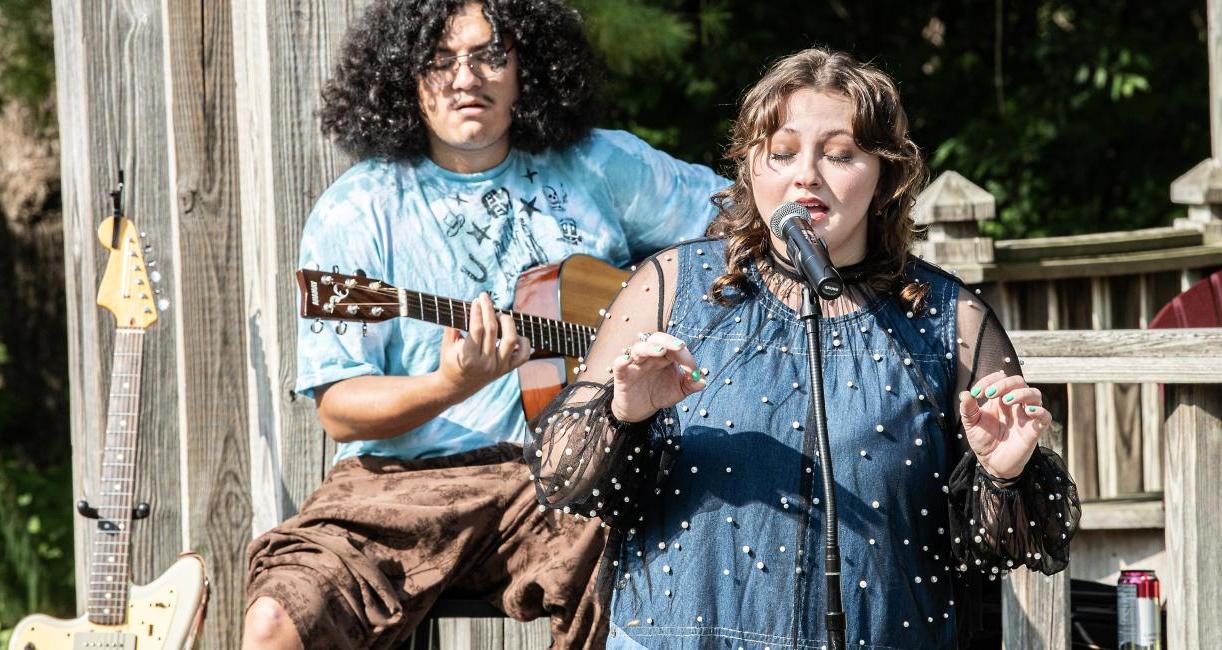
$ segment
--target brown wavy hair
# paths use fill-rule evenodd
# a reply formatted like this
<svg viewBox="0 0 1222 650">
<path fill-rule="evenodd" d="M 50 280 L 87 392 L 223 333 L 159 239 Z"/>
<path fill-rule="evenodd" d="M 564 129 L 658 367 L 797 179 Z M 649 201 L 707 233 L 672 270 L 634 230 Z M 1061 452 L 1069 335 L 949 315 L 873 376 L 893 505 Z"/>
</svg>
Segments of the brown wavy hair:
<svg viewBox="0 0 1222 650">
<path fill-rule="evenodd" d="M 920 151 L 908 135 L 908 121 L 894 81 L 882 71 L 845 53 L 812 48 L 784 57 L 773 64 L 760 81 L 746 92 L 732 130 L 726 158 L 732 164 L 735 176 L 733 184 L 713 197 L 720 213 L 707 230 L 708 235 L 726 240 L 727 272 L 714 281 L 710 293 L 723 305 L 732 304 L 748 291 L 749 281 L 744 271 L 747 262 L 766 263 L 769 240 L 769 229 L 753 200 L 750 166 L 751 154 L 781 127 L 788 98 L 796 91 L 807 89 L 843 94 L 853 102 L 855 112 L 852 123 L 855 142 L 865 152 L 880 157 L 880 176 L 867 216 L 866 280 L 871 288 L 881 293 L 899 292 L 904 303 L 918 309 L 927 287 L 923 284 L 906 281 L 904 270 L 916 230 L 910 211 L 928 176 Z M 724 293 L 733 287 L 734 297 Z"/>
</svg>

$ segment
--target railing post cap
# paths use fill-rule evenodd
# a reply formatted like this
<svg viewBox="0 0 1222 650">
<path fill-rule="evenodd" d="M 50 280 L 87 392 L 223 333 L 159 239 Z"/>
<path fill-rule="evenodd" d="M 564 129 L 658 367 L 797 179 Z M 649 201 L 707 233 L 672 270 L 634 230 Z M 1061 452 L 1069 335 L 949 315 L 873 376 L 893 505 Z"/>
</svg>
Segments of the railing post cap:
<svg viewBox="0 0 1222 650">
<path fill-rule="evenodd" d="M 1199 206 L 1213 204 L 1222 204 L 1222 163 L 1215 159 L 1210 158 L 1204 160 L 1176 179 L 1171 183 L 1170 190 L 1171 201 L 1178 204 Z"/>
<path fill-rule="evenodd" d="M 954 171 L 945 171 L 919 194 L 913 209 L 913 217 L 916 223 L 922 225 L 944 222 L 989 220 L 995 218 L 995 198 L 990 193 Z"/>
</svg>

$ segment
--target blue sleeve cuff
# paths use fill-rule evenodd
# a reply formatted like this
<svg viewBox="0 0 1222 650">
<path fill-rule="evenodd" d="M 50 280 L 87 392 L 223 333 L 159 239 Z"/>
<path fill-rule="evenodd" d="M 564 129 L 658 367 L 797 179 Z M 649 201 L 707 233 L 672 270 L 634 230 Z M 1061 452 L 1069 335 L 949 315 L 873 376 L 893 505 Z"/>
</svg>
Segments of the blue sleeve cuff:
<svg viewBox="0 0 1222 650">
<path fill-rule="evenodd" d="M 380 376 L 384 374 L 382 370 L 376 366 L 366 363 L 359 363 L 355 365 L 338 366 L 326 368 L 298 375 L 293 391 L 298 395 L 314 398 L 316 388 L 349 378 L 360 376 Z"/>
</svg>

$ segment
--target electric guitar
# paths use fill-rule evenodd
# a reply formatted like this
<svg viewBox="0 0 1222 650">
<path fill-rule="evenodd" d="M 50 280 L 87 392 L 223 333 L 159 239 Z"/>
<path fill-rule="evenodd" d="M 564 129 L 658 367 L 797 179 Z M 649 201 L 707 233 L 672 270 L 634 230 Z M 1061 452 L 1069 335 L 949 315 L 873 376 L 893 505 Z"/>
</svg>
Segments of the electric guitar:
<svg viewBox="0 0 1222 650">
<path fill-rule="evenodd" d="M 40 650 L 89 648 L 135 650 L 191 647 L 204 615 L 208 590 L 203 560 L 195 553 L 185 553 L 163 575 L 146 586 L 133 586 L 130 581 L 130 527 L 133 520 L 148 516 L 148 504 L 133 505 L 144 331 L 157 320 L 157 307 L 143 255 L 141 238 L 130 220 L 118 216 L 104 220 L 97 234 L 111 254 L 98 293 L 98 303 L 117 318 L 102 467 L 99 476 L 99 502 L 93 507 L 83 500 L 77 506 L 82 515 L 96 520 L 96 526 L 89 526 L 91 561 L 86 615 L 69 621 L 36 614 L 18 622 L 9 643 L 9 650 Z"/>
<path fill-rule="evenodd" d="M 575 255 L 558 264 L 536 267 L 523 273 L 516 284 L 514 310 L 510 311 L 520 335 L 528 339 L 536 352 L 518 370 L 522 393 L 522 405 L 528 421 L 532 421 L 576 374 L 580 361 L 587 353 L 598 325 L 601 311 L 609 305 L 629 273 L 586 255 Z M 345 322 L 375 323 L 403 317 L 466 330 L 471 303 L 395 287 L 379 280 L 335 272 L 301 269 L 296 272 L 300 295 L 300 317 L 315 319 L 314 332 L 320 331 L 325 320 L 341 321 L 338 332 L 346 329 Z"/>
</svg>

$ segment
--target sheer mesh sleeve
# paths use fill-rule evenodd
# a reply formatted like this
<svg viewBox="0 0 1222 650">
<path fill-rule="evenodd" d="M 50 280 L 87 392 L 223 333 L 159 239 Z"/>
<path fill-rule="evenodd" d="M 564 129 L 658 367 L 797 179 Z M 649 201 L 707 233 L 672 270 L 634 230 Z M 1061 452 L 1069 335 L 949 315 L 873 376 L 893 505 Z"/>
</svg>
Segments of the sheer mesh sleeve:
<svg viewBox="0 0 1222 650">
<path fill-rule="evenodd" d="M 618 423 L 609 411 L 612 395 L 611 362 L 645 333 L 665 330 L 673 295 L 677 253 L 669 249 L 645 261 L 624 285 L 606 313 L 575 382 L 565 388 L 537 419 L 524 451 L 542 505 L 589 518 L 599 517 L 609 524 L 635 521 L 636 500 L 666 474 L 672 458 L 665 444 L 657 444 L 675 421 L 669 408 L 640 423 Z"/>
<path fill-rule="evenodd" d="M 1037 447 L 1020 475 L 1010 480 L 995 479 L 986 473 L 960 434 L 962 456 L 952 474 L 950 484 L 950 518 L 952 546 L 961 570 L 973 567 L 990 574 L 1003 573 L 1019 565 L 1050 575 L 1063 570 L 1069 560 L 1069 542 L 1077 528 L 1080 516 L 1080 503 L 1075 486 L 1061 457 L 1048 447 Z M 1002 369 L 1008 375 L 1022 374 L 1017 357 L 1009 339 L 994 312 L 974 295 L 961 289 L 958 305 L 958 324 L 959 376 L 954 402 L 957 406 L 959 392 L 970 388 L 979 378 Z"/>
</svg>

